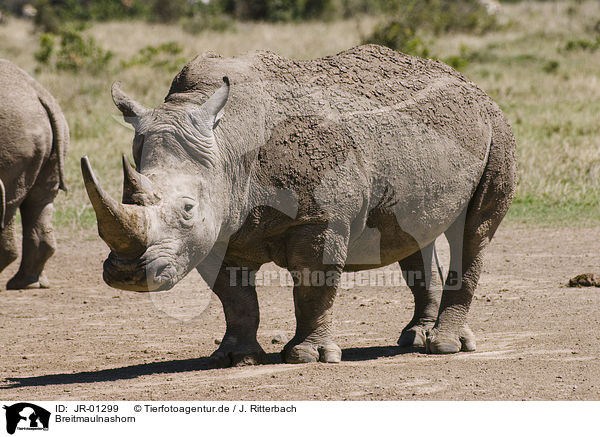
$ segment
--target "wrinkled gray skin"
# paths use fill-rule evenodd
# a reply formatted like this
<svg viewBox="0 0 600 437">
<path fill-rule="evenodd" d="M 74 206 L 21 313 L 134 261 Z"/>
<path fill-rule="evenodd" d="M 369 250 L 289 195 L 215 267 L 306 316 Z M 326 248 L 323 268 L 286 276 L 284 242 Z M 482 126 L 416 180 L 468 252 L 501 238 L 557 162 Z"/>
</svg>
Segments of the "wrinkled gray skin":
<svg viewBox="0 0 600 437">
<path fill-rule="evenodd" d="M 295 335 L 281 353 L 286 362 L 339 362 L 342 353 L 332 337 L 332 309 L 340 272 L 374 268 L 398 262 L 404 272 L 425 280 L 410 281 L 415 300 L 415 314 L 398 339 L 402 346 L 425 346 L 428 353 L 450 353 L 475 350 L 475 339 L 465 320 L 482 266 L 483 252 L 511 203 L 516 180 L 515 145 L 511 130 L 497 105 L 470 81 L 442 63 L 412 57 L 372 44 L 313 61 L 292 61 L 264 51 L 227 59 L 209 53 L 194 59 L 177 75 L 163 104 L 150 111 L 124 94 L 116 83 L 112 98 L 134 128 L 133 154 L 137 171 L 126 163 L 123 203 L 116 202 L 98 186 L 86 157 L 82 161 L 84 180 L 98 217 L 99 232 L 112 250 L 104 265 L 104 280 L 113 287 L 140 291 L 169 289 L 195 267 L 221 300 L 227 323 L 226 334 L 212 358 L 217 366 L 265 362 L 265 353 L 255 338 L 260 316 L 255 286 L 243 282 L 238 267 L 255 271 L 268 261 L 294 272 L 326 272 L 331 280 L 297 281 L 293 290 L 297 325 Z M 450 273 L 442 294 L 432 272 L 432 252 L 436 236 L 446 233 L 451 249 Z"/>
<path fill-rule="evenodd" d="M 55 251 L 56 246 L 52 225 L 53 202 L 60 188 L 64 190 L 63 163 L 69 140 L 68 126 L 62 111 L 50 93 L 26 73 L 8 61 L 0 59 L 0 272 L 18 258 L 15 214 L 19 207 L 21 213 L 23 234 L 21 263 L 18 272 L 8 282 L 7 289 L 47 288 L 49 284 L 43 273 L 45 263 Z"/>
</svg>

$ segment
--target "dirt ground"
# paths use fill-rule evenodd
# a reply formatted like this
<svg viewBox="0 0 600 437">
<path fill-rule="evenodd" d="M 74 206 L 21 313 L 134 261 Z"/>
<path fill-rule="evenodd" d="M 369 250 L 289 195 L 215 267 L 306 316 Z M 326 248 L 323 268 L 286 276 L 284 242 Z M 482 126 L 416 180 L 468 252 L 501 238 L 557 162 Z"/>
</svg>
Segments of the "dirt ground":
<svg viewBox="0 0 600 437">
<path fill-rule="evenodd" d="M 241 368 L 209 369 L 207 359 L 225 330 L 221 306 L 195 272 L 172 292 L 139 294 L 111 289 L 101 281 L 101 266 L 107 250 L 93 231 L 74 235 L 59 233 L 59 250 L 46 268 L 53 287 L 44 291 L 0 291 L 0 400 L 403 400 L 541 400 L 600 399 L 600 288 L 566 288 L 567 281 L 576 274 L 600 271 L 600 228 L 548 228 L 514 225 L 501 227 L 487 255 L 486 265 L 470 314 L 470 324 L 478 339 L 478 351 L 448 356 L 429 356 L 421 350 L 404 350 L 395 346 L 400 330 L 412 315 L 412 297 L 407 287 L 353 287 L 339 291 L 335 306 L 337 340 L 343 351 L 343 362 L 336 364 L 281 365 L 278 353 L 283 345 L 270 342 L 278 334 L 291 338 L 294 326 L 291 287 L 267 286 L 258 288 L 262 318 L 258 337 L 274 364 Z M 12 266 L 0 275 L 2 288 L 17 267 Z"/>
</svg>

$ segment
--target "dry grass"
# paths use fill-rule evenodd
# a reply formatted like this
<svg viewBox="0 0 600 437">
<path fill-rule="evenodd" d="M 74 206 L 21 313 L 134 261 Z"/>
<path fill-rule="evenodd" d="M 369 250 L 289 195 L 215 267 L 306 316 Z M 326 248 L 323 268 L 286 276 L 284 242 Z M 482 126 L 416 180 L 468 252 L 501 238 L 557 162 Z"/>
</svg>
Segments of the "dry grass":
<svg viewBox="0 0 600 437">
<path fill-rule="evenodd" d="M 462 46 L 470 62 L 463 72 L 488 92 L 503 108 L 513 127 L 518 141 L 520 166 L 520 185 L 511 215 L 514 220 L 559 221 L 577 222 L 600 219 L 600 166 L 598 118 L 600 111 L 600 52 L 562 50 L 570 39 L 595 38 L 593 27 L 600 18 L 600 3 L 588 1 L 507 4 L 503 6 L 500 18 L 506 25 L 499 30 L 482 36 L 455 34 L 431 40 L 432 52 L 442 57 L 459 54 Z M 141 66 L 121 70 L 116 67 L 120 61 L 130 59 L 144 46 L 176 41 L 184 47 L 183 58 L 188 59 L 199 53 L 211 50 L 227 56 L 255 49 L 267 49 L 293 58 L 311 58 L 334 53 L 358 44 L 376 22 L 372 17 L 329 23 L 273 24 L 236 24 L 235 29 L 226 33 L 206 32 L 196 35 L 187 34 L 178 26 L 154 25 L 138 22 L 121 22 L 97 24 L 87 31 L 104 47 L 116 53 L 112 70 L 95 76 L 85 73 L 75 74 L 44 69 L 37 71 L 33 53 L 38 49 L 38 37 L 27 22 L 14 20 L 0 27 L 0 57 L 11 60 L 32 74 L 55 95 L 63 108 L 71 126 L 72 144 L 67 164 L 67 178 L 71 191 L 57 200 L 57 224 L 69 226 L 92 226 L 94 218 L 84 193 L 79 171 L 79 158 L 86 153 L 90 156 L 100 178 L 114 194 L 118 193 L 121 182 L 119 155 L 130 150 L 131 132 L 114 120 L 119 116 L 110 99 L 110 85 L 115 80 L 121 80 L 126 91 L 148 106 L 160 104 L 175 73 L 166 69 Z"/>
</svg>

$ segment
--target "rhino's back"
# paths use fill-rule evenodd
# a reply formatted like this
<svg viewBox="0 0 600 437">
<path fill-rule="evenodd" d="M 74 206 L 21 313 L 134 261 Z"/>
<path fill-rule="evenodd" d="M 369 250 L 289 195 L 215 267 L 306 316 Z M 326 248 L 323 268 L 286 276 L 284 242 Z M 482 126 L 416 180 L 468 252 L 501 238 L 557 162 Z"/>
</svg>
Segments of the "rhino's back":
<svg viewBox="0 0 600 437">
<path fill-rule="evenodd" d="M 430 125 L 441 135 L 457 138 L 470 152 L 483 158 L 485 154 L 485 147 L 472 139 L 481 135 L 481 127 L 473 119 L 487 119 L 489 113 L 497 112 L 497 107 L 481 89 L 450 67 L 440 62 L 414 57 L 378 45 L 363 45 L 334 55 L 313 60 L 291 60 L 269 52 L 253 52 L 234 57 L 223 57 L 209 52 L 190 61 L 174 79 L 166 100 L 187 94 L 201 100 L 211 95 L 222 83 L 222 77 L 228 76 L 232 84 L 231 93 L 223 124 L 226 131 L 228 118 L 253 130 L 265 129 L 266 135 L 259 135 L 265 139 L 284 122 L 302 117 L 318 118 L 347 125 L 353 138 L 381 136 L 381 127 L 409 124 Z M 393 129 L 387 131 L 397 136 Z"/>
<path fill-rule="evenodd" d="M 265 51 L 253 52 L 234 57 L 222 57 L 213 53 L 206 53 L 191 60 L 174 79 L 165 100 L 184 98 L 202 102 L 223 84 L 222 78 L 226 76 L 230 79 L 232 86 L 222 125 L 226 136 L 244 135 L 244 131 L 251 132 L 261 143 L 285 122 L 306 116 L 341 124 L 348 133 L 359 142 L 388 135 L 405 135 L 394 127 L 413 129 L 414 125 L 427 126 L 441 136 L 454 138 L 472 154 L 483 159 L 486 152 L 484 144 L 477 140 L 488 127 L 481 126 L 480 120 L 488 121 L 489 114 L 498 112 L 498 108 L 484 92 L 453 69 L 440 62 L 414 57 L 377 45 L 364 45 L 344 51 L 336 55 L 310 60 L 292 60 Z M 255 149 L 263 144 L 249 145 Z"/>
<path fill-rule="evenodd" d="M 285 84 L 287 88 L 323 87 L 338 86 L 352 92 L 358 96 L 362 95 L 377 99 L 387 98 L 394 102 L 406 100 L 416 92 L 428 87 L 435 80 L 441 78 L 463 83 L 475 90 L 476 86 L 467 80 L 462 75 L 443 63 L 411 56 L 380 46 L 371 44 L 356 47 L 334 55 L 310 60 L 297 60 L 289 59 L 268 51 L 255 51 L 232 57 L 223 57 L 212 52 L 208 52 L 196 57 L 185 66 L 172 82 L 169 94 L 193 91 L 210 92 L 216 86 L 220 86 L 222 77 L 227 76 L 237 85 L 251 81 L 256 82 L 267 94 Z M 389 92 L 385 92 L 382 86 L 388 87 Z"/>
</svg>

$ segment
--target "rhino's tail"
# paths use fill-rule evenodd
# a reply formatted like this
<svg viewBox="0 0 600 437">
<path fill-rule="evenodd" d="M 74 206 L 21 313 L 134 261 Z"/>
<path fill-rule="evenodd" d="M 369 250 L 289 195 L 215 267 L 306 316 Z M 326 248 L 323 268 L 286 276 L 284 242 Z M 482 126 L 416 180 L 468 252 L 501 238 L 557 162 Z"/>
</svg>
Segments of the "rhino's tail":
<svg viewBox="0 0 600 437">
<path fill-rule="evenodd" d="M 5 189 L 2 181 L 0 178 L 0 232 L 4 227 L 4 222 L 6 206 L 6 202 Z"/>
<path fill-rule="evenodd" d="M 64 160 L 69 144 L 69 134 L 68 125 L 63 113 L 55 99 L 41 86 L 37 86 L 38 96 L 40 102 L 47 112 L 51 125 L 53 136 L 52 153 L 56 154 L 59 177 L 59 188 L 66 192 L 67 190 L 64 173 Z"/>
</svg>

